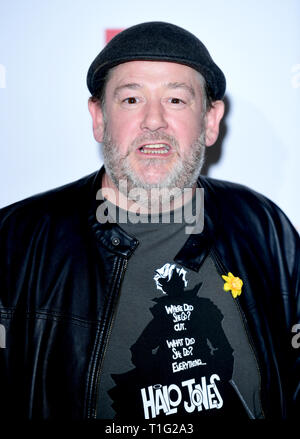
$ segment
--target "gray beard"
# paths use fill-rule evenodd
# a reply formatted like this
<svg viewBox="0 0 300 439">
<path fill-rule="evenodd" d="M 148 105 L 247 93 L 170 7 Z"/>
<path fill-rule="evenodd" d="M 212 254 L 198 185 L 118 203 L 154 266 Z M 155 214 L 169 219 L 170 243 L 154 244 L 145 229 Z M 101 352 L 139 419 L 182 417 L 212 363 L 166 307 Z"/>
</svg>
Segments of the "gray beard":
<svg viewBox="0 0 300 439">
<path fill-rule="evenodd" d="M 141 179 L 132 168 L 130 164 L 129 155 L 130 151 L 134 150 L 138 145 L 145 141 L 167 141 L 177 152 L 181 150 L 175 138 L 164 133 L 157 132 L 144 134 L 135 140 L 125 157 L 120 155 L 118 146 L 113 140 L 105 125 L 102 147 L 102 151 L 105 170 L 117 188 L 126 196 L 131 189 L 139 188 L 149 191 L 154 188 L 172 190 L 177 187 L 182 193 L 184 188 L 192 188 L 196 182 L 204 163 L 205 153 L 205 129 L 203 128 L 199 136 L 194 142 L 190 150 L 190 155 L 185 159 L 180 158 L 169 174 L 161 181 L 155 184 L 149 184 Z M 159 160 L 155 158 L 146 159 L 146 164 L 159 167 L 161 164 Z M 127 181 L 126 194 L 122 183 L 120 186 L 120 181 Z"/>
</svg>

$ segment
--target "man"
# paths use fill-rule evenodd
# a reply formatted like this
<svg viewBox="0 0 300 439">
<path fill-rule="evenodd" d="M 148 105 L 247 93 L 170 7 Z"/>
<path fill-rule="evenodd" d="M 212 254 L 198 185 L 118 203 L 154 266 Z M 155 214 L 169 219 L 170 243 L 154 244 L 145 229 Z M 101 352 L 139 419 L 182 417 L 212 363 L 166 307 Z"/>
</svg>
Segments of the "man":
<svg viewBox="0 0 300 439">
<path fill-rule="evenodd" d="M 290 418 L 299 409 L 299 351 L 292 338 L 300 318 L 299 293 L 299 236 L 283 213 L 270 200 L 239 185 L 199 177 L 205 148 L 216 141 L 224 109 L 225 77 L 204 46 L 194 35 L 174 25 L 158 21 L 134 26 L 117 35 L 96 58 L 89 69 L 87 83 L 92 95 L 89 104 L 95 139 L 103 144 L 104 169 L 79 181 L 7 207 L 1 211 L 0 322 L 5 338 L 0 349 L 1 413 L 10 416 L 30 418 L 102 418 L 170 421 L 175 415 L 194 420 L 217 417 L 229 419 Z"/>
</svg>

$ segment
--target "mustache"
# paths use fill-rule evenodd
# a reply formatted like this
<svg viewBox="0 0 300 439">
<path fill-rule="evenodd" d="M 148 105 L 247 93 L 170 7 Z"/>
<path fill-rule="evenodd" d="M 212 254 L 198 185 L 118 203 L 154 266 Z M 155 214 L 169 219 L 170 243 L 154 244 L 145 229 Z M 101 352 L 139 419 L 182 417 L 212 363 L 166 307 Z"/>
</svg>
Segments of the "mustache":
<svg viewBox="0 0 300 439">
<path fill-rule="evenodd" d="M 135 138 L 129 146 L 128 149 L 122 158 L 124 159 L 129 156 L 131 152 L 133 152 L 143 144 L 153 142 L 166 143 L 172 147 L 176 152 L 176 153 L 180 155 L 180 150 L 179 143 L 174 136 L 170 135 L 166 133 L 157 131 L 158 132 L 150 132 L 144 133 Z M 113 140 L 111 135 L 105 127 L 104 130 L 103 143 L 111 149 L 113 148 L 116 149 L 117 147 Z"/>
<path fill-rule="evenodd" d="M 152 142 L 167 143 L 170 147 L 174 149 L 177 154 L 180 155 L 180 150 L 179 143 L 175 137 L 166 133 L 159 131 L 154 132 L 147 132 L 142 134 L 138 136 L 132 141 L 124 155 L 119 159 L 125 159 L 129 156 L 131 152 L 133 152 L 143 144 Z M 111 149 L 113 148 L 117 150 L 117 146 L 113 140 L 111 134 L 107 128 L 107 126 L 104 126 L 104 130 L 103 141 L 102 143 Z"/>
</svg>

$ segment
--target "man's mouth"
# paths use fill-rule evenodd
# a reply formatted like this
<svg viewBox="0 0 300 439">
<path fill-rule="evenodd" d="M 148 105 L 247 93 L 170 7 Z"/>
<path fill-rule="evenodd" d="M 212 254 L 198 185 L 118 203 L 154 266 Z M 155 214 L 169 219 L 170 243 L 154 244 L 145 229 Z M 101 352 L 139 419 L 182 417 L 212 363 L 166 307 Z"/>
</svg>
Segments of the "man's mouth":
<svg viewBox="0 0 300 439">
<path fill-rule="evenodd" d="M 158 143 L 160 144 L 150 144 L 144 145 L 141 147 L 139 149 L 140 152 L 146 154 L 153 154 L 162 155 L 167 154 L 170 150 L 170 146 L 166 144 L 162 143 Z"/>
</svg>

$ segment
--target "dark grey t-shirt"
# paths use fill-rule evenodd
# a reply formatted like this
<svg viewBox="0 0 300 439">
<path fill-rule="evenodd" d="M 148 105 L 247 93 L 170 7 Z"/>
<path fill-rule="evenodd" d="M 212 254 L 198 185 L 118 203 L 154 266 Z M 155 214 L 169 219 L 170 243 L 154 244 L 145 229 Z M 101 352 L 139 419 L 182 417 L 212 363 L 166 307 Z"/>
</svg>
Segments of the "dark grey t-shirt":
<svg viewBox="0 0 300 439">
<path fill-rule="evenodd" d="M 231 293 L 223 290 L 224 282 L 211 257 L 207 257 L 198 273 L 174 263 L 174 258 L 189 236 L 185 234 L 185 224 L 127 223 L 121 227 L 139 240 L 139 245 L 129 261 L 123 281 L 118 305 L 101 372 L 97 411 L 97 418 L 113 419 L 162 419 L 166 416 L 179 415 L 242 417 L 263 418 L 260 399 L 260 377 L 257 362 L 250 344 L 238 306 Z"/>
</svg>

